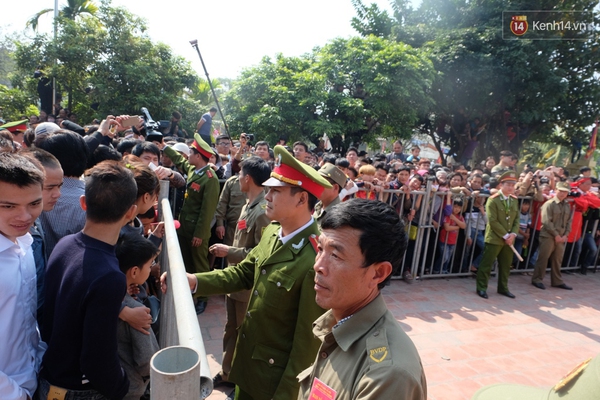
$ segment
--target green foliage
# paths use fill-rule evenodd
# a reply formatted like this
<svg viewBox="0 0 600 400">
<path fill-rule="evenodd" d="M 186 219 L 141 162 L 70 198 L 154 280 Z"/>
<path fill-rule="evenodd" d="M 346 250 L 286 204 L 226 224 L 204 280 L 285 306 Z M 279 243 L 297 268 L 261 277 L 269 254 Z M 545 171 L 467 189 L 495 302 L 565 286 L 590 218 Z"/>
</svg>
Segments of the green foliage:
<svg viewBox="0 0 600 400">
<path fill-rule="evenodd" d="M 0 85 L 0 109 L 2 118 L 7 122 L 20 120 L 22 116 L 28 116 L 33 114 L 37 115 L 38 111 L 36 106 L 34 105 L 34 99 L 29 96 L 24 92 L 15 88 L 10 89 L 4 85 Z"/>
<path fill-rule="evenodd" d="M 58 19 L 58 33 L 56 41 L 45 35 L 36 35 L 30 42 L 18 42 L 15 57 L 19 69 L 20 87 L 28 91 L 32 96 L 36 94 L 37 81 L 30 77 L 39 65 L 46 76 L 56 78 L 63 98 L 68 100 L 68 107 L 77 112 L 81 121 L 88 121 L 95 117 L 102 118 L 107 115 L 139 114 L 141 107 L 147 107 L 154 119 L 170 119 L 172 111 L 176 110 L 185 88 L 195 88 L 198 78 L 188 62 L 182 58 L 174 55 L 167 45 L 153 43 L 144 33 L 146 26 L 145 21 L 135 16 L 124 8 L 113 8 L 107 0 L 98 9 L 90 2 L 70 0 Z M 97 18 L 74 18 L 82 13 L 93 14 Z M 64 100 L 62 105 L 67 106 Z"/>
<path fill-rule="evenodd" d="M 97 5 L 92 0 L 67 0 L 67 4 L 63 6 L 59 12 L 59 18 L 63 18 L 74 21 L 79 17 L 94 17 L 97 13 L 99 9 Z M 27 22 L 27 26 L 32 28 L 33 31 L 36 31 L 39 24 L 39 18 L 44 15 L 53 12 L 54 8 L 47 8 L 38 12 Z"/>
<path fill-rule="evenodd" d="M 507 3 L 499 0 L 474 1 L 460 0 L 424 0 L 417 10 L 413 10 L 407 0 L 396 0 L 392 2 L 394 22 L 389 37 L 425 51 L 433 61 L 437 74 L 431 91 L 435 105 L 421 119 L 418 129 L 429 134 L 438 145 L 444 144 L 459 154 L 465 144 L 464 138 L 466 123 L 478 117 L 486 128 L 482 137 L 481 156 L 494 154 L 507 147 L 517 153 L 527 138 L 543 142 L 553 142 L 552 130 L 557 126 L 565 130 L 567 143 L 578 138 L 589 137 L 588 128 L 599 113 L 600 82 L 596 74 L 600 62 L 598 36 L 588 41 L 551 40 L 503 40 L 502 35 L 502 11 L 507 10 Z M 552 1 L 551 0 L 511 2 L 509 9 L 514 10 L 595 10 L 596 27 L 599 20 L 597 1 L 581 0 Z M 365 13 L 366 8 L 360 0 L 353 0 L 359 21 L 352 24 L 363 36 L 374 31 L 385 37 L 388 31 L 378 28 L 387 24 L 391 18 L 384 12 Z M 509 143 L 507 131 L 511 127 L 517 136 Z"/>
<path fill-rule="evenodd" d="M 338 39 L 309 54 L 299 57 L 285 57 L 280 54 L 273 60 L 265 57 L 258 66 L 245 70 L 239 79 L 234 82 L 226 100 L 228 112 L 232 118 L 231 131 L 256 133 L 259 138 L 274 141 L 283 135 L 290 141 L 303 139 L 318 144 L 323 134 L 327 134 L 336 150 L 342 150 L 352 143 L 368 142 L 375 143 L 376 137 L 398 138 L 410 136 L 410 127 L 416 123 L 419 112 L 424 112 L 430 105 L 429 88 L 434 78 L 432 64 L 421 52 L 403 44 L 371 36 L 366 38 Z"/>
<path fill-rule="evenodd" d="M 177 98 L 183 94 L 184 88 L 194 86 L 197 81 L 197 76 L 187 61 L 180 57 L 173 55 L 170 48 L 163 44 L 153 44 L 147 37 L 138 34 L 129 27 L 136 26 L 143 30 L 143 22 L 123 8 L 102 8 L 101 11 L 106 33 L 101 45 L 90 75 L 91 98 L 99 104 L 98 113 L 103 114 L 125 113 L 138 114 L 141 107 L 147 107 L 156 120 L 171 113 Z"/>
</svg>

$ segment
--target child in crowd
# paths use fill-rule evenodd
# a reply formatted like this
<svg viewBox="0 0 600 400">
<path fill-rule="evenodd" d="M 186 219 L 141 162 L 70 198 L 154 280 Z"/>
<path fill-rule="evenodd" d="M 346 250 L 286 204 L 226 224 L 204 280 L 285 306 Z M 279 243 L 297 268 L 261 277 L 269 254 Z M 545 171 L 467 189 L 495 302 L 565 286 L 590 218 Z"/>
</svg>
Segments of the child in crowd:
<svg viewBox="0 0 600 400">
<path fill-rule="evenodd" d="M 408 156 L 406 161 L 409 162 L 414 163 L 418 163 L 420 160 L 421 159 L 420 154 L 420 147 L 416 145 L 414 145 L 411 149 L 411 155 Z"/>
<path fill-rule="evenodd" d="M 358 178 L 361 183 L 357 182 L 359 188 L 363 188 L 367 190 L 365 191 L 361 190 L 356 193 L 356 197 L 365 199 L 374 200 L 377 198 L 376 194 L 377 186 L 373 183 L 375 179 L 376 169 L 374 166 L 367 164 L 360 167 L 359 172 Z"/>
<path fill-rule="evenodd" d="M 531 216 L 529 212 L 531 203 L 530 199 L 521 199 L 519 231 L 515 241 L 514 246 L 517 251 L 521 254 L 523 249 L 528 247 L 529 245 L 530 232 Z M 513 265 L 518 265 L 519 261 L 515 255 L 513 258 Z M 522 267 L 525 268 L 525 263 Z"/>
<path fill-rule="evenodd" d="M 434 266 L 434 273 L 440 273 L 440 265 L 443 274 L 449 273 L 449 264 L 452 258 L 457 240 L 459 229 L 466 229 L 466 224 L 462 215 L 463 203 L 462 199 L 455 199 L 453 202 L 452 213 L 444 218 L 442 228 L 440 233 L 438 247 L 439 255 Z"/>
<path fill-rule="evenodd" d="M 152 329 L 148 336 L 133 328 L 125 321 L 119 320 L 117 329 L 118 352 L 121 363 L 130 381 L 129 391 L 124 400 L 139 400 L 146 390 L 149 382 L 151 357 L 160 349 Z M 119 268 L 125 275 L 128 286 L 144 284 L 150 275 L 152 265 L 159 249 L 149 240 L 134 232 L 129 232 L 121 235 L 116 247 L 116 255 L 119 262 Z M 126 294 L 124 300 L 125 305 L 132 308 L 143 307 L 143 304 L 135 299 L 130 294 Z"/>
</svg>

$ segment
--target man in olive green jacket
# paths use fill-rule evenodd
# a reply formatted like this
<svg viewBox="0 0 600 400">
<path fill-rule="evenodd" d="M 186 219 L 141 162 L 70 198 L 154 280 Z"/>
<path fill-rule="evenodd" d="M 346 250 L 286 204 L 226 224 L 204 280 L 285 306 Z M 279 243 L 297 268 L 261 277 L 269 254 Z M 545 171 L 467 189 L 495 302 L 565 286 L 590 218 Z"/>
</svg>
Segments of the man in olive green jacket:
<svg viewBox="0 0 600 400">
<path fill-rule="evenodd" d="M 345 186 L 347 181 L 347 177 L 341 169 L 330 163 L 326 163 L 317 171 L 332 185 L 332 189 L 325 189 L 321 198 L 315 207 L 313 217 L 319 222 L 325 216 L 327 211 L 332 207 L 340 203 L 339 194 Z"/>
<path fill-rule="evenodd" d="M 539 238 L 539 255 L 537 260 L 532 278 L 532 285 L 540 289 L 545 289 L 543 282 L 549 261 L 551 269 L 551 286 L 564 289 L 571 290 L 571 287 L 565 284 L 562 280 L 562 276 L 560 270 L 568 237 L 571 230 L 572 220 L 572 214 L 570 205 L 567 201 L 567 197 L 571 189 L 569 184 L 565 182 L 559 182 L 556 186 L 556 193 L 554 197 L 546 202 L 542 207 L 541 213 L 542 217 L 542 226 Z"/>
<path fill-rule="evenodd" d="M 322 234 L 319 238 L 318 253 L 314 267 L 316 274 L 315 292 L 317 304 L 329 310 L 313 323 L 313 332 L 322 342 L 314 363 L 298 376 L 301 387 L 298 400 L 329 399 L 349 400 L 362 399 L 426 400 L 427 396 L 426 378 L 417 349 L 388 309 L 380 292 L 395 270 L 399 269 L 406 248 L 407 236 L 399 215 L 392 207 L 381 202 L 362 199 L 352 199 L 331 208 L 321 221 Z"/>
<path fill-rule="evenodd" d="M 259 244 L 264 230 L 271 222 L 265 213 L 267 204 L 262 183 L 269 179 L 271 170 L 267 162 L 256 156 L 245 159 L 241 164 L 241 171 L 235 182 L 239 186 L 236 190 L 243 194 L 247 201 L 241 210 L 234 232 L 233 242 L 231 246 L 224 244 L 213 244 L 208 250 L 217 257 L 226 257 L 230 266 L 234 266 L 243 261 L 251 250 Z M 226 306 L 227 318 L 223 338 L 223 356 L 221 366 L 221 370 L 213 379 L 214 386 L 234 386 L 229 380 L 229 375 L 238 334 L 237 333 L 245 317 L 250 296 L 250 290 L 244 290 L 239 292 L 228 294 L 226 298 Z"/>
<path fill-rule="evenodd" d="M 210 156 L 214 154 L 213 150 L 205 143 L 199 135 L 195 134 L 195 140 L 190 146 L 190 154 L 187 161 L 180 153 L 168 146 L 164 147 L 164 152 L 173 162 L 180 169 L 187 172 L 187 187 L 182 208 L 179 217 L 181 226 L 178 230 L 178 238 L 184 263 L 187 271 L 192 273 L 209 272 L 208 253 L 208 245 L 211 234 L 211 221 L 215 213 L 219 197 L 219 182 L 208 163 Z M 198 314 L 202 313 L 206 306 L 206 298 L 199 298 L 196 307 Z"/>
<path fill-rule="evenodd" d="M 266 214 L 273 222 L 264 231 L 260 243 L 254 247 L 243 261 L 235 266 L 202 274 L 188 275 L 191 290 L 203 295 L 230 293 L 252 289 L 245 319 L 238 332 L 238 338 L 229 379 L 236 384 L 236 400 L 288 400 L 297 398 L 299 387 L 296 375 L 312 363 L 320 343 L 311 333 L 311 323 L 325 311 L 316 304 L 314 286 L 315 273 L 313 268 L 316 252 L 316 239 L 319 233 L 317 224 L 312 217 L 312 210 L 323 190 L 332 186 L 312 168 L 297 161 L 282 145 L 274 148 L 276 163 L 270 179 L 262 184 L 270 189 L 265 198 L 267 202 Z M 161 282 L 166 285 L 166 277 L 164 273 Z"/>
<path fill-rule="evenodd" d="M 511 298 L 516 297 L 508 290 L 508 279 L 513 256 L 512 246 L 517 235 L 519 227 L 519 209 L 518 198 L 513 195 L 517 178 L 515 171 L 506 171 L 499 177 L 499 191 L 488 199 L 486 206 L 486 211 L 488 219 L 484 239 L 485 245 L 480 266 L 477 273 L 477 294 L 481 297 L 487 299 L 487 287 L 492 266 L 495 260 L 498 259 L 498 284 L 497 289 L 498 293 Z"/>
</svg>

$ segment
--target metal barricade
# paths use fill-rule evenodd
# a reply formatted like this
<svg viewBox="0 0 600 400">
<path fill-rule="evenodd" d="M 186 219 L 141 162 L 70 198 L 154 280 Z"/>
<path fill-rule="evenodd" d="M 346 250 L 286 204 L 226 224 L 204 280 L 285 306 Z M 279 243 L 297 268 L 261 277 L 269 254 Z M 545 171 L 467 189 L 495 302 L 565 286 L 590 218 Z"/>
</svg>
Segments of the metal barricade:
<svg viewBox="0 0 600 400">
<path fill-rule="evenodd" d="M 209 369 L 208 362 L 200 328 L 188 282 L 185 267 L 182 258 L 168 196 L 168 182 L 161 182 L 161 190 L 159 207 L 161 218 L 165 225 L 165 232 L 161 254 L 161 273 L 166 271 L 168 275 L 168 291 L 161 298 L 160 331 L 159 337 L 161 349 L 176 346 L 188 348 L 197 352 L 200 363 L 199 376 L 186 380 L 186 385 L 190 385 L 189 389 L 179 391 L 175 393 L 195 393 L 194 387 L 199 385 L 201 397 L 205 398 L 209 396 L 213 390 L 212 375 Z M 174 384 L 181 385 L 180 380 L 174 379 L 170 380 L 161 380 L 159 384 Z M 159 393 L 165 393 L 170 391 L 165 388 L 160 388 Z M 183 368 L 182 371 L 172 373 L 190 373 Z M 154 371 L 154 373 L 164 374 L 164 371 Z M 172 397 L 174 400 L 180 397 Z"/>
<path fill-rule="evenodd" d="M 462 214 L 465 218 L 466 228 L 459 231 L 456 244 L 452 248 L 439 238 L 444 216 L 443 207 L 450 204 L 447 196 L 453 197 L 451 193 L 432 190 L 432 184 L 429 180 L 425 189 L 420 191 L 411 191 L 408 195 L 402 190 L 384 190 L 378 194 L 378 198 L 394 207 L 401 215 L 406 225 L 409 238 L 408 246 L 400 269 L 391 279 L 402 279 L 408 270 L 414 278 L 429 278 L 470 276 L 472 266 L 478 262 L 483 252 L 485 227 L 487 223 L 486 213 L 474 212 L 473 206 L 480 199 L 487 199 L 490 195 L 463 196 L 464 206 Z M 519 214 L 531 227 L 527 246 L 522 246 L 518 243 L 517 248 L 525 261 L 521 262 L 515 257 L 511 273 L 531 274 L 534 269 L 537 252 L 537 247 L 533 245 L 539 234 L 535 229 L 541 216 L 541 206 L 544 202 L 536 201 L 532 196 L 519 196 Z M 568 245 L 562 270 L 567 271 L 581 268 L 580 256 L 582 243 L 585 237 L 588 221 L 584 221 L 582 229 L 583 233 L 578 241 Z M 595 249 L 589 245 L 595 252 L 590 267 L 596 269 L 600 252 L 600 245 Z M 526 214 L 520 215 L 525 200 L 530 201 L 530 207 Z M 447 271 L 440 264 L 440 258 L 449 257 Z M 534 203 L 537 210 L 535 220 L 531 220 Z M 595 220 L 592 231 L 596 232 L 599 221 Z M 412 211 L 414 218 L 408 218 Z"/>
</svg>

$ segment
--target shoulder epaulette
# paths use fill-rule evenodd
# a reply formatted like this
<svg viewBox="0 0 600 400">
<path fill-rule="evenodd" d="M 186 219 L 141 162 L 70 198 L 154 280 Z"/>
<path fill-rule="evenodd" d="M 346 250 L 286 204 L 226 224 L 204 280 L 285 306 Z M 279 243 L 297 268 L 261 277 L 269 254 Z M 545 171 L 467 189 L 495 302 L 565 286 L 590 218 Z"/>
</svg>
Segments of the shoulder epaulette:
<svg viewBox="0 0 600 400">
<path fill-rule="evenodd" d="M 490 198 L 495 198 L 499 196 L 500 194 L 500 192 L 496 192 L 496 193 L 490 196 L 489 198 L 492 199 Z"/>
<path fill-rule="evenodd" d="M 309 236 L 309 240 L 316 254 L 317 252 L 318 254 L 318 237 L 316 234 L 312 234 Z"/>
<path fill-rule="evenodd" d="M 515 199 L 519 199 L 518 198 L 516 195 L 512 194 L 509 196 Z"/>
<path fill-rule="evenodd" d="M 211 169 L 210 167 L 207 171 L 207 175 L 209 178 L 213 178 L 213 174 Z"/>
</svg>

